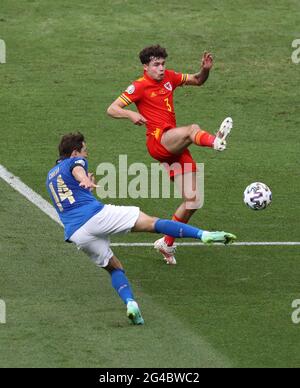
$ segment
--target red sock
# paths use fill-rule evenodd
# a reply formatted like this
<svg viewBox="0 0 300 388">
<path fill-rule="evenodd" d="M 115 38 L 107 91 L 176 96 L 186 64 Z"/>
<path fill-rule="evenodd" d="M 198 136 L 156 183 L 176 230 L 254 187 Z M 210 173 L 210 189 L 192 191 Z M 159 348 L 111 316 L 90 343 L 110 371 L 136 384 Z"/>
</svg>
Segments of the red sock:
<svg viewBox="0 0 300 388">
<path fill-rule="evenodd" d="M 213 148 L 213 144 L 215 139 L 215 136 L 208 133 L 208 132 L 202 130 L 198 132 L 197 133 L 195 136 L 194 143 L 195 145 Z"/>
<path fill-rule="evenodd" d="M 168 246 L 172 246 L 174 244 L 175 240 L 175 238 L 170 236 L 165 236 L 164 240 Z M 187 222 L 178 218 L 175 214 L 172 218 L 173 221 L 180 222 L 182 223 L 187 224 Z"/>
</svg>

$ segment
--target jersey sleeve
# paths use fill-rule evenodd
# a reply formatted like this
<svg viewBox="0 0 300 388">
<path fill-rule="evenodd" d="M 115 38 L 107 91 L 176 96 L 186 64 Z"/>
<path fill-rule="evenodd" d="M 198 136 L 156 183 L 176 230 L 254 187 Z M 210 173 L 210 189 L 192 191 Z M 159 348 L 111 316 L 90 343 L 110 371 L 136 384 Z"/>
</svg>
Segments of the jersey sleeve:
<svg viewBox="0 0 300 388">
<path fill-rule="evenodd" d="M 187 80 L 188 78 L 188 74 L 184 74 L 179 72 L 176 72 L 172 70 L 169 70 L 169 75 L 172 80 L 173 86 L 174 89 L 178 87 L 179 86 L 183 86 Z"/>
<path fill-rule="evenodd" d="M 75 167 L 79 166 L 84 168 L 87 173 L 88 173 L 88 161 L 84 158 L 80 158 L 80 157 L 78 158 L 72 158 L 70 164 L 70 172 L 72 172 Z"/>
<path fill-rule="evenodd" d="M 141 83 L 142 82 L 135 81 L 119 96 L 119 99 L 127 106 L 138 101 L 142 98 L 143 94 L 143 87 Z"/>
</svg>

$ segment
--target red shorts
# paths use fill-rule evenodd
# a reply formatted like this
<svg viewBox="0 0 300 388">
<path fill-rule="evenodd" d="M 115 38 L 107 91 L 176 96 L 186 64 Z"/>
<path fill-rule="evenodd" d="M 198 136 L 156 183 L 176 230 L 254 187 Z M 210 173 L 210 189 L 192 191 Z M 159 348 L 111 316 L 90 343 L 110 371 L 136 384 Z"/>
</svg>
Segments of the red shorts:
<svg viewBox="0 0 300 388">
<path fill-rule="evenodd" d="M 171 179 L 174 179 L 177 175 L 181 175 L 185 173 L 192 172 L 197 172 L 197 167 L 196 163 L 193 159 L 191 154 L 189 150 L 185 149 L 181 154 L 172 154 L 160 143 L 161 135 L 157 140 L 155 136 L 149 134 L 147 137 L 147 146 L 149 154 L 155 159 L 164 164 L 169 174 Z"/>
</svg>

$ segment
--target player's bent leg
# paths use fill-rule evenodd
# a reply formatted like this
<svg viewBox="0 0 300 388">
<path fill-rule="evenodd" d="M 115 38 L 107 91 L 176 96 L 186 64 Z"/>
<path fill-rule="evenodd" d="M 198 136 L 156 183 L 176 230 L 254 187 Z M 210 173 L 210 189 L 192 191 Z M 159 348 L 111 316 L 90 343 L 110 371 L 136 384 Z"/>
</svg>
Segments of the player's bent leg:
<svg viewBox="0 0 300 388">
<path fill-rule="evenodd" d="M 110 273 L 113 288 L 114 288 L 127 307 L 127 316 L 134 325 L 144 325 L 144 320 L 142 316 L 138 305 L 134 298 L 134 296 L 129 282 L 125 274 L 125 272 L 121 263 L 114 255 L 110 260 L 108 264 L 104 269 Z"/>
<path fill-rule="evenodd" d="M 86 227 L 84 226 L 72 235 L 70 240 L 77 245 L 77 248 L 85 252 L 96 265 L 108 271 L 111 277 L 112 286 L 116 291 L 121 299 L 127 307 L 127 315 L 133 324 L 138 325 L 145 324 L 138 305 L 135 299 L 129 282 L 125 274 L 125 272 L 121 263 L 113 253 L 110 247 L 110 242 L 109 235 L 99 237 L 87 232 Z"/>
<path fill-rule="evenodd" d="M 193 124 L 188 126 L 171 129 L 163 133 L 161 140 L 161 144 L 172 154 L 180 154 L 193 143 L 196 135 L 201 129 L 197 124 Z"/>
<path fill-rule="evenodd" d="M 161 140 L 161 144 L 170 152 L 174 154 L 180 154 L 193 143 L 199 146 L 201 146 L 213 148 L 218 151 L 225 151 L 227 144 L 226 140 L 230 133 L 233 126 L 233 121 L 231 117 L 227 117 L 222 123 L 219 130 L 215 136 L 201 129 L 197 124 L 193 124 L 188 126 L 171 129 L 165 132 L 162 136 Z"/>
</svg>

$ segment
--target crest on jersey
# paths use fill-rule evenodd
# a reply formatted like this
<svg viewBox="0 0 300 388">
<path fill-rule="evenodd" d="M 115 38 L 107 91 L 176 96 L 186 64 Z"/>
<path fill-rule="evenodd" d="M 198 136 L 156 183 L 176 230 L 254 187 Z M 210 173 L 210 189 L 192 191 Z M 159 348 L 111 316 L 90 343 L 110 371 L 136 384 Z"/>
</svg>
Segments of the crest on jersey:
<svg viewBox="0 0 300 388">
<path fill-rule="evenodd" d="M 135 87 L 133 84 L 129 86 L 126 90 L 127 93 L 131 95 L 132 94 L 135 92 Z"/>
<path fill-rule="evenodd" d="M 164 84 L 164 86 L 167 90 L 172 91 L 173 90 L 172 86 L 170 82 L 166 82 L 168 83 Z"/>
</svg>

